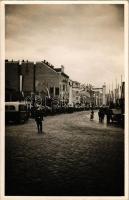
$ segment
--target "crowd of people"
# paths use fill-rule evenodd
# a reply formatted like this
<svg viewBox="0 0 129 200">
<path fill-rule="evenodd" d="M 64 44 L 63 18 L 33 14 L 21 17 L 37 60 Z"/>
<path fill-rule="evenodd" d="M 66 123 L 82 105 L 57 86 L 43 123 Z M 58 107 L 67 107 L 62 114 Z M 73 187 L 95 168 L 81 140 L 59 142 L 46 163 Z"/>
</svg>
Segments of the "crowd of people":
<svg viewBox="0 0 129 200">
<path fill-rule="evenodd" d="M 114 122 L 122 126 L 124 126 L 124 115 L 121 110 L 120 108 L 114 108 L 112 109 L 108 107 L 100 107 L 98 113 L 98 118 L 100 123 L 103 123 L 105 120 L 106 117 L 106 122 L 107 124 L 114 123 Z M 92 108 L 90 115 L 90 120 L 93 120 L 94 118 L 94 111 Z"/>
<path fill-rule="evenodd" d="M 44 112 L 43 107 L 42 105 L 39 105 L 35 106 L 33 113 L 34 111 L 34 117 L 36 124 L 38 132 L 39 133 L 43 133 L 43 125 L 42 121 L 44 120 Z M 112 116 L 112 110 L 108 108 L 100 107 L 98 113 L 99 122 L 102 123 L 103 123 L 106 116 L 106 120 L 107 124 L 111 123 L 113 121 Z M 94 109 L 91 109 L 90 118 L 91 121 L 94 120 Z"/>
<path fill-rule="evenodd" d="M 102 107 L 100 107 L 98 113 L 99 122 L 102 123 L 104 122 L 105 116 L 106 118 L 107 124 L 109 124 L 112 120 L 112 111 L 113 110 Z M 93 120 L 94 118 L 94 111 L 92 108 L 90 115 L 90 120 Z"/>
</svg>

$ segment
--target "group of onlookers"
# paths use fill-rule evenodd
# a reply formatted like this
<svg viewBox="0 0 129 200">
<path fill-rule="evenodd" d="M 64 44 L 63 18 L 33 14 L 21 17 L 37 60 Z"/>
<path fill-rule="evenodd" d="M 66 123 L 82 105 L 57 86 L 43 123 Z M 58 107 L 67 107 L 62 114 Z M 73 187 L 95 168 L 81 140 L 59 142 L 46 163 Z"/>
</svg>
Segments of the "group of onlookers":
<svg viewBox="0 0 129 200">
<path fill-rule="evenodd" d="M 112 119 L 112 110 L 108 108 L 103 108 L 102 106 L 99 110 L 98 114 L 99 118 L 99 121 L 102 122 L 104 121 L 105 115 L 107 119 L 107 123 L 110 123 Z"/>
<path fill-rule="evenodd" d="M 38 132 L 38 133 L 42 133 L 42 128 L 43 128 L 42 126 L 43 116 L 45 116 L 44 110 L 42 105 L 37 105 L 39 106 L 35 106 L 33 109 L 33 117 L 35 120 L 37 126 Z M 108 124 L 113 121 L 112 115 L 113 113 L 112 114 L 112 109 L 104 107 L 100 107 L 98 112 L 99 122 L 102 123 L 104 122 L 105 115 L 106 117 L 107 124 Z M 90 120 L 93 120 L 94 118 L 94 111 L 95 110 L 91 109 L 90 118 Z"/>
<path fill-rule="evenodd" d="M 107 120 L 108 125 L 112 120 L 112 110 L 108 108 L 100 107 L 98 112 L 99 122 L 103 123 L 104 121 L 105 115 Z M 93 120 L 94 118 L 94 111 L 92 108 L 90 116 L 90 120 Z"/>
</svg>

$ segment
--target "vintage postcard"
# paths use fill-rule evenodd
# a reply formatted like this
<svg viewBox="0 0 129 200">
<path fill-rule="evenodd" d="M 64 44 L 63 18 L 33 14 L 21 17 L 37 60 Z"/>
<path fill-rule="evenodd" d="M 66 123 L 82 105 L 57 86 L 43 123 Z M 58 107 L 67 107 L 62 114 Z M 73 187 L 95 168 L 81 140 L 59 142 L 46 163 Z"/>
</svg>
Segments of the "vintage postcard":
<svg viewBox="0 0 129 200">
<path fill-rule="evenodd" d="M 128 1 L 2 1 L 1 6 L 1 77 L 0 86 L 1 134 L 1 199 L 69 199 L 112 199 L 121 200 L 128 199 L 128 82 Z"/>
</svg>

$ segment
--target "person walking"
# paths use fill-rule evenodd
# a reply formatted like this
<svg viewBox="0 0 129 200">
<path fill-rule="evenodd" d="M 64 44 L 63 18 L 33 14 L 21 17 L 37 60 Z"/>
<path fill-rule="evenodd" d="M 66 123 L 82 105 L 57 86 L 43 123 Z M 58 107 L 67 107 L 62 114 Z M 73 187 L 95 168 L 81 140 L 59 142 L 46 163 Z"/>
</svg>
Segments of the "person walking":
<svg viewBox="0 0 129 200">
<path fill-rule="evenodd" d="M 107 109 L 106 113 L 107 117 L 107 124 L 111 124 L 110 123 L 112 119 L 112 113 L 111 109 Z"/>
<path fill-rule="evenodd" d="M 90 120 L 93 120 L 94 118 L 94 111 L 92 110 L 91 109 Z"/>
<path fill-rule="evenodd" d="M 104 121 L 105 113 L 103 108 L 101 107 L 99 110 L 98 114 L 99 118 L 99 122 L 103 123 L 102 122 Z"/>
<path fill-rule="evenodd" d="M 42 106 L 38 106 L 35 110 L 35 115 L 34 116 L 37 127 L 38 131 L 38 133 L 43 133 L 42 127 L 43 128 L 42 124 L 43 118 L 43 111 Z"/>
<path fill-rule="evenodd" d="M 100 108 L 98 112 L 99 122 L 101 122 L 101 113 Z"/>
</svg>

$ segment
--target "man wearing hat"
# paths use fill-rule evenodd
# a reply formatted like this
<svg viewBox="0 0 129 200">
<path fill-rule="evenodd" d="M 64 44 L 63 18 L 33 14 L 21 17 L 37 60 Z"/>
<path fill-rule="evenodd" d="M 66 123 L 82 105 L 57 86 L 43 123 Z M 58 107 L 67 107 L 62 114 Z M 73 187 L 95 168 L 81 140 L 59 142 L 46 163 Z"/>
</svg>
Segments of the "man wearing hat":
<svg viewBox="0 0 129 200">
<path fill-rule="evenodd" d="M 38 133 L 42 133 L 42 128 L 43 114 L 43 110 L 41 105 L 38 105 L 36 108 L 34 117 L 37 125 Z"/>
</svg>

